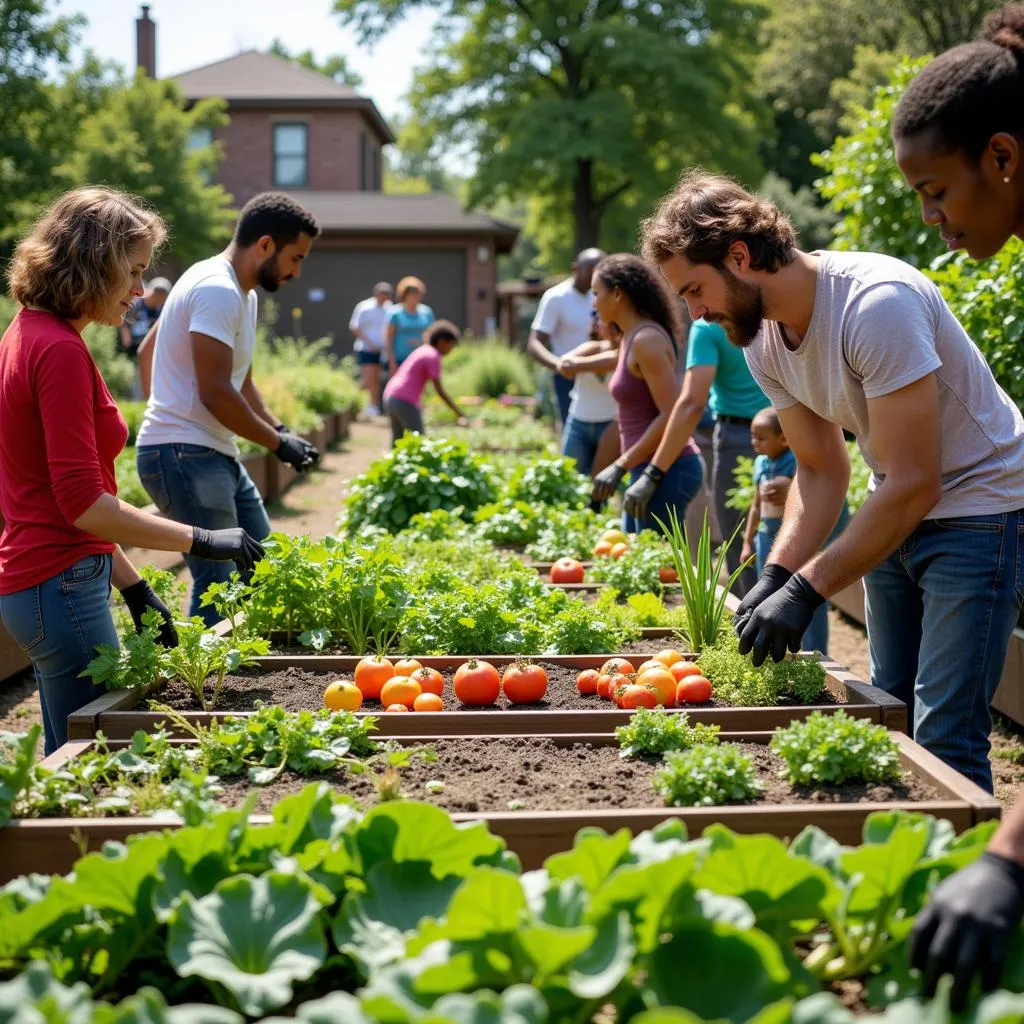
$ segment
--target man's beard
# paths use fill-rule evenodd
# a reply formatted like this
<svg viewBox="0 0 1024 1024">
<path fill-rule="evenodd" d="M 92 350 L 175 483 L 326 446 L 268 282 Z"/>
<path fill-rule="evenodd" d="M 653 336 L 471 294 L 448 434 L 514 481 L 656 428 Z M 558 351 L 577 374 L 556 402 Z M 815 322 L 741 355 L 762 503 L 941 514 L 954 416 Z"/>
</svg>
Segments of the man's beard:
<svg viewBox="0 0 1024 1024">
<path fill-rule="evenodd" d="M 738 347 L 745 348 L 752 344 L 760 330 L 764 315 L 764 305 L 762 292 L 759 286 L 741 281 L 729 268 L 724 268 L 722 272 L 726 282 L 726 312 L 723 316 L 710 318 L 715 322 L 721 323 L 731 342 Z"/>
<path fill-rule="evenodd" d="M 277 265 L 276 254 L 269 257 L 260 265 L 257 276 L 257 281 L 261 288 L 267 292 L 276 292 L 282 283 L 290 278 L 283 278 L 278 274 Z"/>
</svg>

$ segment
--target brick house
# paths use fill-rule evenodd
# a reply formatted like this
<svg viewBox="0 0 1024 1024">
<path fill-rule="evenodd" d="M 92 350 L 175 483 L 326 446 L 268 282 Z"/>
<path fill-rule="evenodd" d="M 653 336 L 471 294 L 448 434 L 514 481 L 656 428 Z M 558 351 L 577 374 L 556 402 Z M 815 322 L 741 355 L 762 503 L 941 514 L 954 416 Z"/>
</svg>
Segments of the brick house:
<svg viewBox="0 0 1024 1024">
<path fill-rule="evenodd" d="M 463 210 L 457 200 L 446 194 L 407 195 L 382 193 L 382 149 L 396 139 L 372 100 L 333 80 L 272 54 L 248 51 L 173 77 L 188 101 L 217 96 L 227 101 L 228 125 L 214 133 L 224 152 L 216 177 L 239 206 L 260 191 L 276 189 L 289 193 L 312 211 L 323 228 L 299 279 L 277 295 L 280 333 L 292 334 L 292 309 L 301 309 L 301 332 L 308 337 L 333 336 L 335 352 L 346 354 L 353 348 L 347 322 L 354 304 L 367 296 L 378 279 L 393 282 L 410 273 L 425 280 L 427 299 L 438 317 L 448 318 L 479 336 L 497 327 L 497 255 L 511 251 L 519 229 L 480 213 Z M 136 24 L 139 66 L 155 78 L 155 26 L 145 4 Z M 207 145 L 213 140 L 210 136 L 194 138 L 193 145 Z"/>
</svg>

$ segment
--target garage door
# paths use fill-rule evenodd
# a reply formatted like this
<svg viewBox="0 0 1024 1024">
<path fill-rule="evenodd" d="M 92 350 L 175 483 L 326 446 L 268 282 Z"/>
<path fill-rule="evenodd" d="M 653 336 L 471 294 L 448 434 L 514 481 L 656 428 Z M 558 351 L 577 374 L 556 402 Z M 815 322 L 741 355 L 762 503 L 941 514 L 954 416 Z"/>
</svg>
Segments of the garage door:
<svg viewBox="0 0 1024 1024">
<path fill-rule="evenodd" d="M 313 339 L 329 335 L 334 339 L 333 350 L 340 355 L 351 353 L 353 340 L 347 327 L 351 313 L 357 301 L 369 297 L 376 281 L 387 280 L 394 287 L 403 276 L 413 275 L 423 280 L 427 288 L 426 303 L 432 307 L 437 317 L 449 319 L 464 328 L 467 316 L 465 248 L 408 250 L 362 249 L 319 249 L 314 245 L 298 281 L 286 285 L 273 296 L 279 307 L 278 326 L 280 334 L 293 334 L 293 309 L 301 308 L 301 334 Z"/>
</svg>

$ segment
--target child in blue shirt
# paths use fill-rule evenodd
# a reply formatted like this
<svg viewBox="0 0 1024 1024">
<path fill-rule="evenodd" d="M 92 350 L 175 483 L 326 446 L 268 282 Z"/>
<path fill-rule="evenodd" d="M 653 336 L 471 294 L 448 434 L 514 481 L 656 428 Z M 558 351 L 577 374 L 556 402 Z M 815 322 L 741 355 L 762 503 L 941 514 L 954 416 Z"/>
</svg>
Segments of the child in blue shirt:
<svg viewBox="0 0 1024 1024">
<path fill-rule="evenodd" d="M 754 499 L 748 516 L 741 558 L 744 562 L 755 554 L 758 577 L 762 573 L 782 523 L 787 493 L 797 470 L 797 461 L 785 437 L 776 411 L 770 407 L 757 413 L 751 423 L 751 444 L 757 454 L 753 469 Z M 802 649 L 827 653 L 828 639 L 828 602 L 824 602 L 816 611 L 802 641 Z M 846 504 L 829 542 L 843 530 L 849 517 Z"/>
</svg>

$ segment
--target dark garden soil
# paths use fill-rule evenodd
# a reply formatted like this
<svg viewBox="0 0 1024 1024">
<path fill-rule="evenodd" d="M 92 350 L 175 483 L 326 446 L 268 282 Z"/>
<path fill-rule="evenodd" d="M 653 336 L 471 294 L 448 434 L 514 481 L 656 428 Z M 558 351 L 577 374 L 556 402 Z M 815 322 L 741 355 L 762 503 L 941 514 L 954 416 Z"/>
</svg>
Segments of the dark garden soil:
<svg viewBox="0 0 1024 1024">
<path fill-rule="evenodd" d="M 226 678 L 215 709 L 220 712 L 253 710 L 256 701 L 280 706 L 292 712 L 323 707 L 323 695 L 328 683 L 342 677 L 339 673 L 317 672 L 292 667 L 268 672 L 257 670 L 243 672 Z M 453 670 L 445 672 L 444 707 L 446 711 L 546 710 L 615 710 L 615 705 L 596 696 L 581 697 L 576 688 L 577 669 L 540 662 L 548 674 L 549 685 L 545 699 L 533 705 L 512 705 L 502 693 L 496 705 L 485 707 L 467 707 L 459 702 L 452 689 Z M 201 708 L 191 689 L 175 679 L 153 694 L 154 699 L 180 711 L 197 711 Z M 729 707 L 724 700 L 713 697 L 709 702 L 687 706 L 695 708 Z M 843 703 L 824 690 L 817 704 L 835 705 Z M 365 700 L 361 711 L 383 711 L 379 701 Z M 780 706 L 800 706 L 790 698 L 783 698 Z M 212 695 L 212 684 L 207 682 L 207 694 Z"/>
<path fill-rule="evenodd" d="M 537 811 L 646 808 L 664 806 L 652 787 L 657 761 L 620 759 L 617 747 L 576 743 L 562 746 L 551 737 L 466 738 L 441 739 L 424 748 L 436 754 L 436 760 L 417 758 L 400 770 L 400 791 L 406 798 L 433 803 L 452 812 Z M 931 787 L 909 776 L 899 785 L 868 785 L 856 782 L 819 790 L 794 787 L 777 775 L 783 764 L 767 747 L 744 743 L 743 750 L 753 760 L 765 789 L 759 804 L 815 804 L 929 800 L 938 797 Z M 377 785 L 379 773 L 354 774 L 340 770 L 318 777 L 366 807 L 378 802 Z M 312 778 L 287 773 L 259 792 L 256 812 L 269 812 L 278 799 L 303 789 Z M 222 779 L 223 803 L 239 805 L 252 790 L 246 779 Z M 428 784 L 442 782 L 443 790 L 436 794 Z"/>
</svg>

